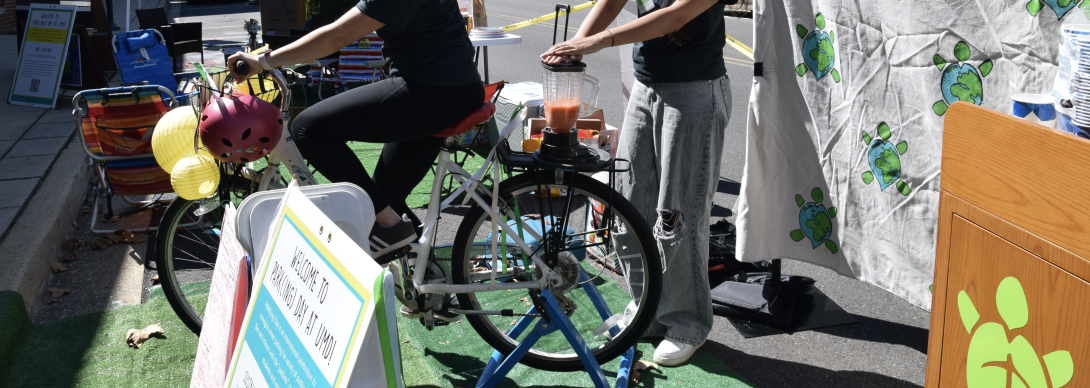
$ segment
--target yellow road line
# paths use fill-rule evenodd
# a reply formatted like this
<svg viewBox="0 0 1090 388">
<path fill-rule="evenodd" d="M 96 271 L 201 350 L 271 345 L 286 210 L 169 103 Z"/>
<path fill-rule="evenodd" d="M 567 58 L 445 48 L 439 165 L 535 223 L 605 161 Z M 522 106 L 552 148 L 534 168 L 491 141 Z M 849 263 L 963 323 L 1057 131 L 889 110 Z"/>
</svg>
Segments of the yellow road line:
<svg viewBox="0 0 1090 388">
<path fill-rule="evenodd" d="M 724 57 L 724 62 L 727 64 L 735 65 L 744 67 L 748 67 L 752 66 L 752 62 L 748 62 L 737 60 L 732 58 Z"/>
<path fill-rule="evenodd" d="M 755 59 L 754 58 L 753 53 L 753 49 L 750 48 L 730 35 L 725 33 L 726 43 L 731 46 L 747 57 L 751 60 Z"/>
<path fill-rule="evenodd" d="M 503 27 L 504 31 L 507 32 L 552 19 L 557 16 L 556 12 L 541 16 Z M 597 0 L 593 0 L 573 7 L 571 7 L 571 12 L 574 12 L 591 7 L 597 2 Z M 559 15 L 566 15 L 569 13 L 562 10 Z"/>
<path fill-rule="evenodd" d="M 501 14 L 497 14 L 490 12 L 488 12 L 489 17 L 496 17 L 516 21 L 520 21 L 524 19 L 508 15 Z M 552 29 L 552 26 L 536 24 L 534 25 L 543 28 Z M 573 28 L 569 26 L 568 29 L 569 32 L 578 32 L 578 28 Z"/>
</svg>

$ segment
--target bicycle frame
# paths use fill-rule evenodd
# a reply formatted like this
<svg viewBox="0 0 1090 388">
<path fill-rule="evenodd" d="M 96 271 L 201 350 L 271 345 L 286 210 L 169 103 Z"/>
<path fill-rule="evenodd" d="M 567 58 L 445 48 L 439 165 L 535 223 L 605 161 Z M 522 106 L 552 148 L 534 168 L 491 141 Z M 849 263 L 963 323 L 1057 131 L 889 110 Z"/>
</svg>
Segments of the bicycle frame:
<svg viewBox="0 0 1090 388">
<path fill-rule="evenodd" d="M 486 276 L 491 278 L 491 282 L 484 284 L 457 285 L 433 283 L 425 284 L 426 269 L 429 265 L 440 211 L 450 206 L 460 194 L 467 193 L 463 205 L 472 200 L 484 209 L 491 209 L 493 224 L 501 229 L 525 252 L 534 252 L 533 248 L 523 240 L 511 226 L 504 222 L 496 222 L 499 213 L 496 204 L 487 202 L 481 194 L 483 177 L 490 167 L 494 170 L 493 177 L 493 191 L 490 195 L 495 201 L 498 191 L 498 175 L 497 146 L 493 146 L 481 169 L 472 175 L 451 160 L 450 153 L 451 140 L 447 139 L 439 156 L 439 162 L 434 176 L 429 205 L 425 218 L 423 232 L 418 242 L 410 244 L 411 252 L 405 263 L 408 268 L 416 268 L 412 276 L 404 279 L 412 282 L 410 289 L 423 294 L 466 293 L 494 290 L 523 289 L 543 289 L 551 283 L 559 285 L 560 277 L 538 257 L 530 257 L 534 264 L 543 269 L 541 279 L 536 282 L 523 282 L 501 283 L 496 280 L 498 269 L 495 265 L 489 273 L 481 272 L 471 278 L 481 279 Z M 301 186 L 317 184 L 292 138 L 290 128 L 290 89 L 281 72 L 275 69 L 269 72 L 273 79 L 280 87 L 282 98 L 281 112 L 284 124 L 280 141 L 269 154 L 268 166 L 262 175 L 257 191 L 276 189 L 279 182 L 281 164 L 287 166 Z M 449 174 L 460 183 L 459 187 L 442 201 L 441 192 L 444 180 Z M 543 240 L 540 234 L 513 214 L 505 212 L 507 216 L 523 224 L 521 229 L 539 241 Z M 498 137 L 504 140 L 517 125 L 523 123 L 521 118 L 511 120 Z M 497 242 L 493 241 L 493 262 L 498 259 L 494 248 Z"/>
</svg>

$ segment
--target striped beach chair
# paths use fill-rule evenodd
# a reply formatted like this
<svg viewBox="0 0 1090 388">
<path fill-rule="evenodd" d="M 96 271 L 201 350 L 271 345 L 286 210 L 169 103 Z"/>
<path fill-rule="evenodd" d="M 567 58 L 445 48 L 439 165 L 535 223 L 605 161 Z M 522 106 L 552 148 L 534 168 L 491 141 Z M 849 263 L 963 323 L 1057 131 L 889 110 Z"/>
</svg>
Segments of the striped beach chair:
<svg viewBox="0 0 1090 388">
<path fill-rule="evenodd" d="M 125 197 L 154 195 L 150 201 L 135 201 L 125 198 L 130 204 L 139 206 L 117 216 L 123 216 L 143 210 L 158 203 L 163 194 L 173 192 L 169 173 L 161 169 L 152 155 L 151 139 L 155 124 L 176 104 L 164 102 L 162 96 L 168 96 L 168 101 L 175 101 L 173 93 L 165 87 L 154 85 L 85 90 L 73 97 L 73 114 L 77 123 L 84 150 L 96 166 L 99 181 L 94 190 L 94 201 L 91 228 L 94 233 L 109 233 L 115 230 L 99 230 L 94 228 L 99 218 L 99 200 L 105 198 L 106 212 L 102 217 L 109 220 L 115 216 L 111 202 L 114 195 Z M 155 227 L 143 229 L 130 231 L 135 232 L 152 231 Z"/>
</svg>

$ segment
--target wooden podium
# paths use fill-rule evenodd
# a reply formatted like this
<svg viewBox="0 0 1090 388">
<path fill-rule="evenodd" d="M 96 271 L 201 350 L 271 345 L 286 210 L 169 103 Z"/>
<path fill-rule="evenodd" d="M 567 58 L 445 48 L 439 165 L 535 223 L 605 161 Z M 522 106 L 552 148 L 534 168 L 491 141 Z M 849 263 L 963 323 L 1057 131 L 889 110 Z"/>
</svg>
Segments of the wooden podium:
<svg viewBox="0 0 1090 388">
<path fill-rule="evenodd" d="M 970 104 L 958 102 L 945 114 L 934 286 L 926 376 L 926 387 L 1090 387 L 1090 272 L 1090 183 L 1090 141 Z"/>
</svg>

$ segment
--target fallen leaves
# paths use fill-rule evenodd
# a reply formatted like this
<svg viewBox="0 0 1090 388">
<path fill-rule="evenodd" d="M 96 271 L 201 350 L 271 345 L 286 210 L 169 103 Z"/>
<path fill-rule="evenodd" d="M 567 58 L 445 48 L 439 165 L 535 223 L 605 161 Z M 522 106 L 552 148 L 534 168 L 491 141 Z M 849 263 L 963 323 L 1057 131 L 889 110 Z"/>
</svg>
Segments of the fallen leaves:
<svg viewBox="0 0 1090 388">
<path fill-rule="evenodd" d="M 67 252 L 62 254 L 62 261 L 65 262 L 72 262 L 76 260 L 77 260 L 77 256 L 75 252 Z"/>
<path fill-rule="evenodd" d="M 488 268 L 482 267 L 471 268 L 470 271 L 471 273 L 488 271 Z"/>
<path fill-rule="evenodd" d="M 80 228 L 77 222 L 78 221 L 73 221 L 72 224 L 72 228 L 75 230 L 79 230 Z"/>
<path fill-rule="evenodd" d="M 61 297 L 70 293 L 72 291 L 69 289 L 48 288 L 51 294 L 51 298 L 57 298 Z"/>
<path fill-rule="evenodd" d="M 81 214 L 86 214 L 90 212 L 90 210 L 91 210 L 89 206 L 83 206 L 81 210 Z"/>
<path fill-rule="evenodd" d="M 409 340 L 405 340 L 400 343 L 408 343 L 411 341 Z"/>
<path fill-rule="evenodd" d="M 62 245 L 65 251 L 69 252 L 73 251 L 79 247 L 80 241 L 75 238 L 71 238 L 73 239 L 66 240 Z"/>
<path fill-rule="evenodd" d="M 146 340 L 152 336 L 165 334 L 165 332 L 159 324 L 152 324 L 141 330 L 133 329 L 128 330 L 126 337 L 126 343 L 128 346 L 132 346 L 138 349 Z"/>
<path fill-rule="evenodd" d="M 518 319 L 513 319 L 510 323 L 509 325 L 514 326 L 516 323 L 517 325 Z"/>
<path fill-rule="evenodd" d="M 631 370 L 630 375 L 630 385 L 634 385 L 638 383 L 640 379 L 641 375 L 640 371 L 651 370 L 659 370 L 659 367 L 656 363 L 643 360 L 638 360 L 635 364 Z"/>
<path fill-rule="evenodd" d="M 50 261 L 49 266 L 52 272 L 55 273 L 63 272 L 68 270 L 67 267 L 62 264 L 58 262 L 51 262 Z"/>
<path fill-rule="evenodd" d="M 87 242 L 91 249 L 96 250 L 104 250 L 113 245 L 118 244 L 140 244 L 145 242 L 145 237 L 141 235 L 133 233 L 127 230 L 118 230 L 113 233 L 107 234 L 96 240 Z"/>
<path fill-rule="evenodd" d="M 151 279 L 152 283 L 154 284 L 158 284 L 159 282 L 159 275 L 154 275 Z"/>
</svg>

